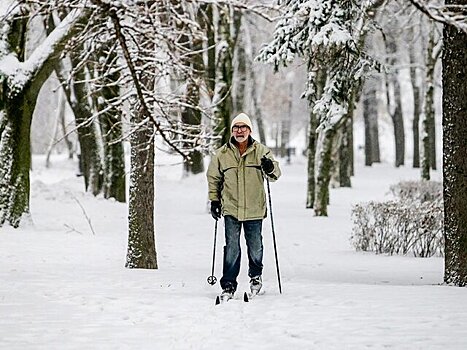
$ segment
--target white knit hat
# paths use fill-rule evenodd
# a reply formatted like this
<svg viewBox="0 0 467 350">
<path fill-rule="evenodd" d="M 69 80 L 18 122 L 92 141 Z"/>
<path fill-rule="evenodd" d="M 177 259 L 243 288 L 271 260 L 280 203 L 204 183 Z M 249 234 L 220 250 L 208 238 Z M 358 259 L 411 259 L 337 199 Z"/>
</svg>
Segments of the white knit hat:
<svg viewBox="0 0 467 350">
<path fill-rule="evenodd" d="M 243 123 L 247 125 L 250 129 L 251 132 L 252 130 L 252 123 L 250 119 L 247 114 L 243 113 L 240 113 L 232 120 L 231 125 L 231 130 L 236 123 Z"/>
</svg>

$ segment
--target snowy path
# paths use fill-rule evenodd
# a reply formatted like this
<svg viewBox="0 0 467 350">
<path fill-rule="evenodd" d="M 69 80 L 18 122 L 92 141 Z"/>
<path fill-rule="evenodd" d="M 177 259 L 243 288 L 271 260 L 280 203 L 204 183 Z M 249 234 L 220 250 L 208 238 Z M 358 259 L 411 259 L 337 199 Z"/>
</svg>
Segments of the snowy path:
<svg viewBox="0 0 467 350">
<path fill-rule="evenodd" d="M 418 173 L 410 169 L 395 169 L 387 165 L 358 169 L 351 189 L 332 189 L 329 218 L 317 218 L 304 208 L 305 174 L 304 160 L 300 160 L 289 166 L 283 165 L 283 179 L 271 185 L 283 289 L 283 295 L 278 294 L 269 220 L 265 221 L 265 265 L 264 278 L 266 294 L 249 303 L 241 302 L 242 292 L 247 288 L 246 257 L 243 257 L 237 300 L 215 307 L 214 300 L 220 285 L 209 286 L 206 281 L 211 265 L 213 222 L 206 212 L 206 183 L 203 175 L 180 180 L 178 167 L 158 168 L 156 235 L 160 270 L 128 270 L 123 267 L 126 247 L 126 206 L 81 193 L 81 179 L 74 177 L 71 165 L 61 162 L 55 166 L 61 170 L 36 170 L 33 174 L 32 209 L 34 224 L 17 230 L 0 228 L 0 349 L 294 349 L 362 349 L 366 348 L 429 349 L 467 349 L 467 289 L 442 286 L 443 260 L 439 258 L 417 259 L 410 257 L 392 257 L 354 252 L 349 243 L 351 203 L 383 198 L 390 185 L 402 179 L 417 178 Z M 223 238 L 220 224 L 217 251 L 216 277 L 220 278 Z M 76 200 L 82 204 L 91 218 L 96 235 L 92 234 Z"/>
</svg>

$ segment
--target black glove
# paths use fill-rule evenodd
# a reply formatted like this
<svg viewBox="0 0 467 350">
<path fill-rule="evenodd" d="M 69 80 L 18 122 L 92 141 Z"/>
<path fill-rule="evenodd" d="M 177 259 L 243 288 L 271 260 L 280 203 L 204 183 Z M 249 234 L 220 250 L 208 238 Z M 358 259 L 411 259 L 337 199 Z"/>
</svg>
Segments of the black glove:
<svg viewBox="0 0 467 350">
<path fill-rule="evenodd" d="M 261 159 L 261 166 L 263 170 L 266 174 L 271 174 L 274 170 L 274 165 L 272 160 L 264 156 Z"/>
<path fill-rule="evenodd" d="M 210 209 L 212 217 L 216 220 L 220 219 L 221 217 L 221 203 L 218 201 L 211 201 L 211 209 Z"/>
</svg>

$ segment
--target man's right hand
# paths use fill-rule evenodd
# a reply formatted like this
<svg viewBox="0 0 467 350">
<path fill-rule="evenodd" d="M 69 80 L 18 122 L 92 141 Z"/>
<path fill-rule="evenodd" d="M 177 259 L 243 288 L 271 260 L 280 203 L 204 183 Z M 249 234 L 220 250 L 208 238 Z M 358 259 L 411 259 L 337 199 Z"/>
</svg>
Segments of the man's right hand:
<svg viewBox="0 0 467 350">
<path fill-rule="evenodd" d="M 220 219 L 221 217 L 221 203 L 218 201 L 211 201 L 211 209 L 210 209 L 212 217 L 216 220 Z"/>
</svg>

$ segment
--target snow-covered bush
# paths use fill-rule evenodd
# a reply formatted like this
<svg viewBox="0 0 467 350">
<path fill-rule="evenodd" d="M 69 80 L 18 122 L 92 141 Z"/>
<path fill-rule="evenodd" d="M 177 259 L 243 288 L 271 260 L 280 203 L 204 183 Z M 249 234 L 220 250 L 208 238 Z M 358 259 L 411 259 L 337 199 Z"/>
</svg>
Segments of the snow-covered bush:
<svg viewBox="0 0 467 350">
<path fill-rule="evenodd" d="M 417 257 L 442 256 L 444 252 L 443 219 L 443 205 L 442 196 L 438 194 L 440 184 L 423 182 L 404 182 L 391 187 L 391 191 L 401 199 L 384 202 L 372 202 L 356 204 L 352 209 L 352 217 L 354 225 L 352 231 L 351 241 L 354 247 L 359 250 L 390 254 L 412 254 Z"/>
<path fill-rule="evenodd" d="M 441 200 L 443 196 L 442 182 L 430 181 L 403 181 L 390 187 L 390 192 L 396 197 L 403 201 L 430 201 Z"/>
</svg>

